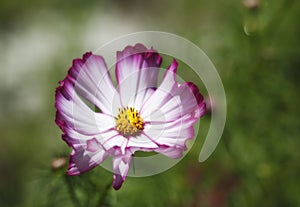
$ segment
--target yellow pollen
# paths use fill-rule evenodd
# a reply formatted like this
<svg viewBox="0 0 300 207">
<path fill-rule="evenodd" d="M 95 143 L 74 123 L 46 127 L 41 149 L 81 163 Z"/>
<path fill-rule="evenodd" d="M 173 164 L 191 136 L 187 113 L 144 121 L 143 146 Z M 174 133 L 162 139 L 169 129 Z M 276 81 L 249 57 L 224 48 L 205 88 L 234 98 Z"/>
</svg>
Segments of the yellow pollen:
<svg viewBox="0 0 300 207">
<path fill-rule="evenodd" d="M 137 110 L 132 107 L 126 107 L 122 109 L 120 107 L 118 116 L 115 117 L 116 123 L 116 130 L 124 136 L 133 135 L 137 133 L 141 130 L 143 130 L 143 126 L 144 124 L 143 120 Z"/>
</svg>

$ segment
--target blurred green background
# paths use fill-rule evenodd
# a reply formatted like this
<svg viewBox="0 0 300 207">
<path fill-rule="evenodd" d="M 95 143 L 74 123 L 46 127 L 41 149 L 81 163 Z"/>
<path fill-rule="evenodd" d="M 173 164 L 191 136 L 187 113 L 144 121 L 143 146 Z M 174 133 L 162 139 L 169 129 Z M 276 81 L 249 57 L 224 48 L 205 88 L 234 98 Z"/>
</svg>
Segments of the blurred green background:
<svg viewBox="0 0 300 207">
<path fill-rule="evenodd" d="M 51 1 L 29 0 L 25 1 L 11 0 L 1 0 L 0 5 L 0 65 L 0 207 L 23 206 L 92 206 L 96 203 L 100 206 L 130 207 L 135 206 L 163 207 L 234 206 L 300 206 L 300 163 L 299 114 L 300 50 L 300 2 L 295 0 L 217 0 L 213 1 L 199 0 L 176 1 L 168 0 L 157 0 L 149 1 L 127 0 L 86 1 L 80 0 Z M 103 44 L 121 35 L 144 30 L 156 30 L 174 33 L 192 41 L 206 53 L 215 65 L 223 81 L 227 96 L 228 110 L 226 127 L 222 138 L 217 148 L 211 157 L 203 163 L 198 163 L 198 156 L 209 126 L 209 114 L 202 120 L 197 140 L 189 154 L 175 167 L 161 174 L 145 178 L 128 178 L 119 192 L 112 190 L 110 185 L 112 174 L 99 167 L 79 177 L 65 177 L 65 167 L 53 171 L 51 164 L 54 158 L 67 156 L 70 150 L 60 137 L 62 133 L 55 124 L 54 92 L 59 80 L 64 78 L 72 60 L 87 51 L 93 51 Z M 184 79 L 201 83 L 189 74 L 183 74 Z"/>
</svg>

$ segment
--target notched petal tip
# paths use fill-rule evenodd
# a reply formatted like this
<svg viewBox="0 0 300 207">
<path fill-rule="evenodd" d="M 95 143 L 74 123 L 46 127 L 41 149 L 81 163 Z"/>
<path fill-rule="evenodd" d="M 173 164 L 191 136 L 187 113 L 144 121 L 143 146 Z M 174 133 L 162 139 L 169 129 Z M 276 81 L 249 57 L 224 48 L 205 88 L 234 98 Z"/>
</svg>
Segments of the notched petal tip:
<svg viewBox="0 0 300 207">
<path fill-rule="evenodd" d="M 130 56 L 137 54 L 146 52 L 147 50 L 147 48 L 143 45 L 139 43 L 137 43 L 137 44 L 133 46 L 129 45 L 125 47 L 122 51 L 117 51 L 117 61 L 118 61 L 127 57 Z"/>
<path fill-rule="evenodd" d="M 82 57 L 82 58 L 85 62 L 89 57 L 93 55 L 94 56 L 92 52 L 90 51 L 88 52 L 86 52 Z"/>
<path fill-rule="evenodd" d="M 172 62 L 167 69 L 167 71 L 165 72 L 163 80 L 166 79 L 167 79 L 168 75 L 170 77 L 173 77 L 171 78 L 174 79 L 175 82 L 177 82 L 176 80 L 176 76 L 178 64 L 177 60 L 174 58 L 172 61 Z M 171 74 L 173 73 L 173 75 L 172 76 L 169 75 Z"/>
<path fill-rule="evenodd" d="M 167 77 L 171 78 L 173 80 L 172 84 L 174 81 L 177 82 L 176 80 L 176 76 L 178 64 L 177 60 L 174 58 L 172 61 L 172 62 L 167 69 L 167 71 L 165 72 L 163 80 L 168 79 Z"/>
<path fill-rule="evenodd" d="M 115 153 L 113 160 L 113 167 L 114 171 L 113 182 L 113 188 L 116 190 L 120 189 L 123 183 L 126 179 L 129 170 L 131 159 L 132 159 L 132 155 L 133 154 L 129 153 L 125 155 L 116 155 Z"/>
<path fill-rule="evenodd" d="M 157 66 L 159 67 L 162 62 L 162 58 L 158 52 L 151 47 L 150 49 L 146 49 L 148 48 L 144 45 L 140 43 L 135 44 L 137 45 L 131 46 L 132 45 L 127 46 L 121 51 L 117 51 L 117 62 L 118 62 L 126 58 L 131 57 L 135 55 L 142 55 L 143 59 L 148 62 L 148 64 Z"/>
<path fill-rule="evenodd" d="M 73 158 L 76 154 L 75 150 L 73 149 L 69 157 L 69 163 L 68 168 L 66 174 L 70 176 L 76 176 L 80 174 L 82 173 L 76 168 L 76 165 L 74 161 L 73 163 Z"/>
<path fill-rule="evenodd" d="M 59 86 L 56 88 L 55 95 L 55 104 L 57 104 L 57 102 L 60 98 L 60 94 L 61 95 L 66 99 L 69 101 L 72 99 L 72 92 L 73 92 L 72 90 L 73 86 L 68 79 L 68 77 L 65 78 L 65 79 L 59 82 Z"/>
<path fill-rule="evenodd" d="M 96 55 L 95 55 L 90 51 L 85 53 L 82 55 L 82 58 L 77 58 L 73 59 L 72 63 L 73 63 L 70 69 L 75 65 L 79 63 L 83 63 L 83 64 L 92 56 L 98 56 Z"/>
<path fill-rule="evenodd" d="M 119 190 L 120 189 L 122 185 L 125 180 L 123 180 L 122 176 L 117 174 L 114 174 L 113 179 L 113 187 L 115 190 Z"/>
<path fill-rule="evenodd" d="M 88 67 L 83 67 L 86 62 L 93 61 L 100 61 L 101 63 L 104 62 L 104 58 L 102 56 L 93 54 L 92 52 L 85 52 L 87 53 L 83 54 L 82 58 L 77 58 L 72 61 L 72 66 L 69 68 L 68 73 L 69 79 L 72 80 L 73 78 L 73 82 L 77 79 L 79 74 L 82 69 L 86 70 L 90 70 L 89 69 Z"/>
<path fill-rule="evenodd" d="M 65 79 L 59 82 L 59 86 L 56 88 L 55 95 L 55 103 L 54 105 L 56 109 L 55 122 L 62 130 L 64 132 L 66 131 L 64 130 L 67 125 L 62 115 L 62 109 L 63 103 L 67 101 L 67 102 L 72 101 L 74 90 L 72 85 L 68 79 L 66 77 Z"/>
<path fill-rule="evenodd" d="M 168 70 L 173 71 L 175 74 L 177 71 L 178 63 L 176 59 L 174 58 L 172 61 L 172 62 L 168 68 Z"/>
<path fill-rule="evenodd" d="M 68 176 L 77 176 L 81 174 L 79 171 L 73 170 L 75 169 L 69 166 L 69 168 L 66 173 Z"/>
<path fill-rule="evenodd" d="M 196 98 L 198 105 L 202 103 L 204 99 L 202 94 L 200 92 L 198 88 L 194 83 L 190 82 L 186 82 L 187 86 L 189 86 L 189 87 L 191 91 L 194 95 L 195 99 Z"/>
<path fill-rule="evenodd" d="M 191 82 L 187 82 L 184 84 L 188 84 L 187 85 L 190 89 L 194 96 L 197 102 L 197 104 L 198 106 L 193 115 L 197 118 L 199 118 L 203 116 L 204 116 L 204 115 L 206 111 L 206 104 L 205 104 L 203 95 L 201 94 L 198 88 L 194 83 Z"/>
</svg>

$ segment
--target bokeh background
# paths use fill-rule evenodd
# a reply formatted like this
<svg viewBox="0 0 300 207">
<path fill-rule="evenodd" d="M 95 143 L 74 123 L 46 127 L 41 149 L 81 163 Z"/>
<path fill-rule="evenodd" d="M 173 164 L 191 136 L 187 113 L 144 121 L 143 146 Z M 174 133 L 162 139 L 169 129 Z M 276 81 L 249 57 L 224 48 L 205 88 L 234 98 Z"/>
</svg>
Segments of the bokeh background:
<svg viewBox="0 0 300 207">
<path fill-rule="evenodd" d="M 300 206 L 300 163 L 299 114 L 300 50 L 300 2 L 295 0 L 217 0 L 213 1 L 199 0 L 176 1 L 170 0 L 139 1 L 135 0 L 113 0 L 91 1 L 77 0 L 51 1 L 29 0 L 25 1 L 11 0 L 1 0 L 0 5 L 0 121 L 0 207 L 25 206 L 115 206 L 120 207 L 145 206 L 154 207 L 243 206 Z M 111 40 L 122 35 L 143 30 L 155 30 L 169 32 L 185 37 L 193 42 L 207 54 L 215 65 L 222 79 L 226 91 L 228 107 L 227 122 L 223 137 L 213 155 L 203 163 L 198 163 L 198 156 L 209 126 L 209 113 L 201 122 L 198 137 L 190 152 L 178 165 L 164 173 L 146 178 L 128 178 L 119 191 L 114 191 L 110 186 L 112 174 L 99 167 L 81 176 L 75 177 L 65 177 L 66 166 L 53 169 L 53 159 L 67 157 L 70 150 L 60 137 L 62 133 L 55 124 L 54 92 L 59 80 L 63 79 L 73 59 L 79 57 L 87 51 L 95 51 L 98 47 Z M 200 80 L 194 79 L 192 75 L 185 72 L 180 75 L 185 79 L 201 84 Z"/>
</svg>

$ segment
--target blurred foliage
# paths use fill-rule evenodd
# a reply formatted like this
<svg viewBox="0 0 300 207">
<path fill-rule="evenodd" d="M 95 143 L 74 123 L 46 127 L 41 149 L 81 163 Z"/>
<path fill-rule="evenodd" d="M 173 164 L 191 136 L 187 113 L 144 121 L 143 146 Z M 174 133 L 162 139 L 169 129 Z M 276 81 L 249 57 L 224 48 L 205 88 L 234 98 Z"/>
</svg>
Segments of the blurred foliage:
<svg viewBox="0 0 300 207">
<path fill-rule="evenodd" d="M 0 73 L 0 131 L 1 135 L 0 156 L 0 206 L 91 206 L 97 203 L 101 206 L 156 206 L 300 206 L 300 199 L 298 195 L 300 191 L 300 155 L 297 149 L 300 144 L 299 136 L 300 52 L 300 2 L 293 0 L 248 0 L 243 1 L 229 0 L 206 1 L 202 0 L 174 1 L 139 1 L 135 0 L 89 1 L 78 0 L 74 1 L 43 1 L 31 0 L 27 1 L 3 0 L 0 4 L 0 42 L 2 67 Z M 85 31 L 85 25 L 99 21 L 102 25 L 92 25 L 95 29 L 99 26 L 108 28 L 100 32 L 116 38 L 122 32 L 117 29 L 122 25 L 131 32 L 143 30 L 161 30 L 178 34 L 192 41 L 206 52 L 217 68 L 223 81 L 227 96 L 228 112 L 226 127 L 222 138 L 214 154 L 205 163 L 198 163 L 197 159 L 205 136 L 209 126 L 209 114 L 201 122 L 199 135 L 191 151 L 178 165 L 164 173 L 146 178 L 128 178 L 121 189 L 117 191 L 107 187 L 113 175 L 100 167 L 78 177 L 66 177 L 64 168 L 56 170 L 51 169 L 51 161 L 57 157 L 66 156 L 70 151 L 60 137 L 61 131 L 54 125 L 54 91 L 58 81 L 64 77 L 72 59 L 81 56 L 85 49 L 94 50 L 83 44 L 82 35 Z M 32 43 L 24 44 L 33 32 L 33 43 L 46 46 L 37 51 Z M 201 83 L 192 74 L 180 73 L 185 80 Z M 55 45 L 52 53 L 47 53 L 41 58 L 39 52 L 51 48 Z M 87 192 L 91 196 L 87 200 L 81 195 Z M 114 24 L 104 22 L 108 19 L 113 19 Z"/>
</svg>

